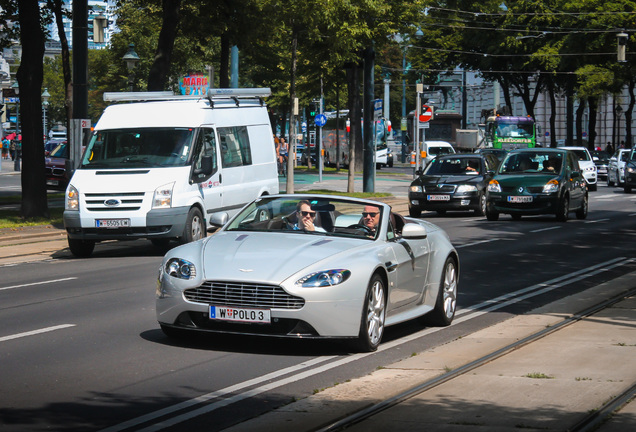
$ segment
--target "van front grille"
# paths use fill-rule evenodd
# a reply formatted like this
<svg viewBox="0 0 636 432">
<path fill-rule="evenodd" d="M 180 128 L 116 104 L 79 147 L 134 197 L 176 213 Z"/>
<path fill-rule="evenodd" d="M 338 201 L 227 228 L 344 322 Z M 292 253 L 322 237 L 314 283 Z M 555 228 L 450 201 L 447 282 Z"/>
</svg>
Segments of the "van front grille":
<svg viewBox="0 0 636 432">
<path fill-rule="evenodd" d="M 124 193 L 105 193 L 101 194 L 95 193 L 88 193 L 84 195 L 87 211 L 110 211 L 114 212 L 131 211 L 136 211 L 140 209 L 145 195 L 145 192 L 128 192 Z M 107 202 L 113 202 L 118 201 L 118 205 L 107 205 Z"/>
</svg>

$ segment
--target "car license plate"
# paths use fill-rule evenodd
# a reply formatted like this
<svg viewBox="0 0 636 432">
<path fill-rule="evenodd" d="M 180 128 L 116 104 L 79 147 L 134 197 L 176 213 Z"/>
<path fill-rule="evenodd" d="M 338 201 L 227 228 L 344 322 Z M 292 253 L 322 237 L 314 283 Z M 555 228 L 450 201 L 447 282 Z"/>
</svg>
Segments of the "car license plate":
<svg viewBox="0 0 636 432">
<path fill-rule="evenodd" d="M 219 306 L 210 305 L 210 319 L 236 322 L 257 323 L 263 323 L 267 324 L 271 323 L 271 317 L 270 310 L 266 309 L 254 309 Z"/>
<path fill-rule="evenodd" d="M 533 201 L 533 197 L 531 196 L 509 196 L 508 198 L 508 202 L 513 203 L 528 203 Z"/>
<path fill-rule="evenodd" d="M 450 195 L 428 195 L 427 198 L 428 201 L 450 201 Z"/>
<path fill-rule="evenodd" d="M 130 219 L 98 219 L 94 221 L 97 228 L 111 228 L 130 227 Z"/>
</svg>

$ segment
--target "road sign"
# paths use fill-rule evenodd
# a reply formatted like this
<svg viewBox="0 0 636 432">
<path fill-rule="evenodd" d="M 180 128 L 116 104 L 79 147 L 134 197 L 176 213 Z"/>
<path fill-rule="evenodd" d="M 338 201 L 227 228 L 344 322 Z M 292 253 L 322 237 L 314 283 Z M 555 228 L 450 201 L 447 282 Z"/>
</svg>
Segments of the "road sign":
<svg viewBox="0 0 636 432">
<path fill-rule="evenodd" d="M 433 113 L 433 109 L 430 107 L 426 105 L 422 105 L 422 112 L 419 117 L 419 121 L 422 122 L 427 122 L 432 119 Z"/>
<path fill-rule="evenodd" d="M 317 114 L 315 118 L 315 124 L 319 127 L 321 127 L 325 125 L 327 120 L 325 115 L 323 114 Z"/>
<path fill-rule="evenodd" d="M 307 131 L 307 124 L 306 122 L 302 122 L 301 125 L 301 131 L 304 133 L 308 132 Z"/>
<path fill-rule="evenodd" d="M 378 99 L 374 100 L 374 119 L 377 120 L 382 116 L 383 104 L 383 100 L 381 99 Z"/>
</svg>

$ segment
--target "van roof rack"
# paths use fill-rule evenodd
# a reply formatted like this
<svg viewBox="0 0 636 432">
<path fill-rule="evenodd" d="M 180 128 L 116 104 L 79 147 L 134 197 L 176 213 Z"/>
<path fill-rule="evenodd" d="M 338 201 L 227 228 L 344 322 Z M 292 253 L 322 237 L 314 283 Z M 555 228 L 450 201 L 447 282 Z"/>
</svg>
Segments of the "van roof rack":
<svg viewBox="0 0 636 432">
<path fill-rule="evenodd" d="M 263 104 L 263 98 L 271 95 L 271 88 L 213 88 L 208 90 L 206 95 L 176 95 L 169 91 L 147 92 L 105 92 L 103 96 L 104 101 L 120 102 L 129 101 L 158 101 L 181 100 L 195 100 L 204 98 L 206 96 L 212 106 L 214 106 L 213 100 L 224 99 L 233 99 L 238 107 L 239 99 L 256 98 Z"/>
</svg>

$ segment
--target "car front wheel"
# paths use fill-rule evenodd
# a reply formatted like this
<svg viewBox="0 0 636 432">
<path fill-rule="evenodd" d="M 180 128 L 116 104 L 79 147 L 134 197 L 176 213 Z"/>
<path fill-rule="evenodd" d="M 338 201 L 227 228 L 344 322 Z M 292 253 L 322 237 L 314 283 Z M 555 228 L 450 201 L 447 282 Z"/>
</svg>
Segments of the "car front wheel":
<svg viewBox="0 0 636 432">
<path fill-rule="evenodd" d="M 455 315 L 457 298 L 458 274 L 458 269 L 456 260 L 452 257 L 448 257 L 445 262 L 438 292 L 435 308 L 421 319 L 424 324 L 436 326 L 446 326 L 450 325 Z"/>
<path fill-rule="evenodd" d="M 586 219 L 588 212 L 588 196 L 586 193 L 583 198 L 583 201 L 580 208 L 576 211 L 576 218 L 579 219 Z"/>
<path fill-rule="evenodd" d="M 558 221 L 563 222 L 567 221 L 569 214 L 569 198 L 566 196 L 564 196 L 559 205 L 557 210 L 556 215 Z"/>
<path fill-rule="evenodd" d="M 487 205 L 486 208 L 486 217 L 488 221 L 497 221 L 499 218 L 499 213 L 493 209 L 492 210 L 492 205 Z"/>
<path fill-rule="evenodd" d="M 487 200 L 486 195 L 484 194 L 480 194 L 478 200 L 479 198 L 479 208 L 475 211 L 478 216 L 483 216 L 486 214 Z"/>
<path fill-rule="evenodd" d="M 363 307 L 359 335 L 356 344 L 357 351 L 366 352 L 371 352 L 377 350 L 383 335 L 384 330 L 386 307 L 386 294 L 383 279 L 376 273 L 371 280 L 367 290 Z"/>
</svg>

